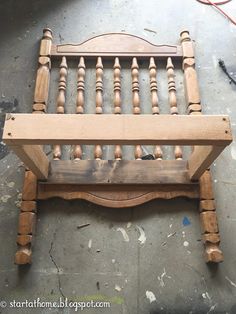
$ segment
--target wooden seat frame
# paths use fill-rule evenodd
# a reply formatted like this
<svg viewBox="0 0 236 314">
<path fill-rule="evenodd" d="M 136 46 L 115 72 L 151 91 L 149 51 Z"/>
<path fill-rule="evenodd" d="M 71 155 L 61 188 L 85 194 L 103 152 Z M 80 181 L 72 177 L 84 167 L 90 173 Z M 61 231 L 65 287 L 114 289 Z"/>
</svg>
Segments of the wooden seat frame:
<svg viewBox="0 0 236 314">
<path fill-rule="evenodd" d="M 106 34 L 92 38 L 80 44 L 68 44 L 56 45 L 52 44 L 52 30 L 44 29 L 40 47 L 33 108 L 33 114 L 7 114 L 4 129 L 3 140 L 16 153 L 26 166 L 17 240 L 18 250 L 15 257 L 15 264 L 29 264 L 32 260 L 32 243 L 36 218 L 36 201 L 56 197 L 67 199 L 85 199 L 97 204 L 109 207 L 132 207 L 157 198 L 169 199 L 181 196 L 200 200 L 200 217 L 202 229 L 202 237 L 205 248 L 205 257 L 207 262 L 221 262 L 224 258 L 219 247 L 220 239 L 210 171 L 209 167 L 222 151 L 232 140 L 230 124 L 228 116 L 203 116 L 202 111 L 197 78 L 193 45 L 187 30 L 180 33 L 181 45 L 154 45 L 139 37 L 122 33 Z M 79 58 L 77 87 L 76 114 L 64 114 L 67 68 L 67 58 Z M 102 58 L 114 59 L 114 115 L 102 114 L 103 72 Z M 85 58 L 96 58 L 96 114 L 84 114 L 85 62 Z M 121 72 L 120 59 L 132 60 L 131 72 L 132 76 L 133 115 L 121 114 Z M 167 60 L 167 68 L 170 115 L 159 115 L 156 74 L 157 73 L 155 61 L 159 59 Z M 139 71 L 138 62 L 142 59 L 149 59 L 150 86 L 152 115 L 141 115 L 139 93 Z M 57 97 L 57 114 L 42 115 L 46 112 L 48 99 L 51 63 L 52 58 L 61 58 L 58 99 Z M 187 115 L 178 115 L 174 68 L 172 61 L 181 59 L 184 76 Z M 122 160 L 122 145 L 135 145 L 135 160 Z M 82 144 L 95 145 L 94 160 L 82 160 Z M 63 144 L 74 145 L 73 160 L 61 160 L 61 148 Z M 102 145 L 115 145 L 114 160 L 102 160 Z M 155 145 L 154 160 L 142 160 L 142 145 Z M 174 145 L 175 160 L 163 160 L 161 145 Z M 188 145 L 193 148 L 188 160 L 183 160 L 181 145 Z M 44 144 L 53 145 L 53 160 L 49 160 L 43 149 Z"/>
</svg>

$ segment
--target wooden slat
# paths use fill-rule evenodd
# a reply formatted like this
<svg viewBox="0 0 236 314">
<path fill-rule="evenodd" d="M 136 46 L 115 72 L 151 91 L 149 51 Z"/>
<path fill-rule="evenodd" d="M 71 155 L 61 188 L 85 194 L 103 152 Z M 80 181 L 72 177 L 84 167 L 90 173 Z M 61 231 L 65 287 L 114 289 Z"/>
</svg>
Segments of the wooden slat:
<svg viewBox="0 0 236 314">
<path fill-rule="evenodd" d="M 150 185 L 163 184 L 192 184 L 188 176 L 187 165 L 186 161 L 164 160 L 143 160 L 137 161 L 119 160 L 82 160 L 78 162 L 74 161 L 52 161 L 50 167 L 50 172 L 46 183 L 55 184 L 65 184 L 98 185 L 139 185 L 146 184 Z"/>
<path fill-rule="evenodd" d="M 10 147 L 15 153 L 31 171 L 35 174 L 38 179 L 42 179 L 43 180 L 47 179 L 48 173 L 49 161 L 41 146 L 37 145 L 31 145 L 33 146 L 28 145 L 16 146 L 12 145 L 14 146 L 10 146 Z"/>
<path fill-rule="evenodd" d="M 226 147 L 220 146 L 213 146 L 209 145 L 211 146 L 195 146 L 193 152 L 190 157 L 188 161 L 189 173 L 189 175 L 192 180 L 196 180 L 199 179 L 204 172 L 213 162 L 220 154 L 224 149 Z"/>
<path fill-rule="evenodd" d="M 111 144 L 130 145 L 141 144 L 153 145 L 157 144 L 174 145 L 214 145 L 225 146 L 232 142 L 232 138 L 228 116 L 190 116 L 178 115 L 174 116 L 166 115 L 94 115 L 91 114 L 81 115 L 70 114 L 64 115 L 49 114 L 45 115 L 19 114 L 7 115 L 4 129 L 3 140 L 6 144 L 15 145 L 32 144 L 36 145 L 41 144 L 97 144 L 99 143 L 107 145 Z"/>
<path fill-rule="evenodd" d="M 51 56 L 61 56 L 63 55 L 75 57 L 76 56 L 95 57 L 99 56 L 114 57 L 152 57 L 150 56 L 163 57 L 170 56 L 180 58 L 182 55 L 182 50 L 180 46 L 168 45 L 156 45 L 149 42 L 148 41 L 137 36 L 132 35 L 123 33 L 109 33 L 91 38 L 83 43 L 77 44 L 69 44 L 53 45 L 51 51 Z"/>
</svg>

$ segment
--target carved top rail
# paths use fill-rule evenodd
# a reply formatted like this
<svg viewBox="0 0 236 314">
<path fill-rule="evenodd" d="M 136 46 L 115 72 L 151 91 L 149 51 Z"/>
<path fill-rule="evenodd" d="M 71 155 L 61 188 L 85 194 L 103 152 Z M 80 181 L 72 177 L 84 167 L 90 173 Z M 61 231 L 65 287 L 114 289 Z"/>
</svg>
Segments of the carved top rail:
<svg viewBox="0 0 236 314">
<path fill-rule="evenodd" d="M 75 57 L 79 56 L 90 57 L 102 56 L 111 57 L 167 57 L 178 58 L 182 57 L 182 50 L 181 46 L 177 45 L 157 45 L 153 44 L 146 40 L 140 37 L 128 34 L 122 33 L 107 33 L 89 39 L 81 43 L 77 44 L 66 44 L 52 45 L 51 50 L 51 56 L 68 56 Z"/>
</svg>

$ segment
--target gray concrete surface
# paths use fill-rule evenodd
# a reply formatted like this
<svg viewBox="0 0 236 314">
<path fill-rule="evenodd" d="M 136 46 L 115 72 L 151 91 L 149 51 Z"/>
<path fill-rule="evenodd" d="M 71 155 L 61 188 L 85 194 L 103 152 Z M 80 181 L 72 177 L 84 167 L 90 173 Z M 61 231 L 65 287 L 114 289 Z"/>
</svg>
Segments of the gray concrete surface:
<svg viewBox="0 0 236 314">
<path fill-rule="evenodd" d="M 115 209 L 105 208 L 83 201 L 68 202 L 58 199 L 40 202 L 32 267 L 19 268 L 13 264 L 17 223 L 19 200 L 22 184 L 23 167 L 18 159 L 1 144 L 0 179 L 0 300 L 32 300 L 38 297 L 46 301 L 57 300 L 63 295 L 72 300 L 103 300 L 111 302 L 111 309 L 83 310 L 87 313 L 123 313 L 127 314 L 168 313 L 236 313 L 236 217 L 235 208 L 236 146 L 234 142 L 220 157 L 212 167 L 220 230 L 225 261 L 217 267 L 207 267 L 202 258 L 203 249 L 200 240 L 199 216 L 196 202 L 182 199 L 168 201 L 156 200 L 135 208 L 125 209 Z M 177 43 L 180 31 L 187 28 L 196 42 L 197 69 L 199 77 L 204 112 L 211 114 L 230 114 L 234 134 L 236 126 L 236 87 L 231 85 L 217 65 L 218 58 L 223 58 L 231 72 L 236 72 L 236 28 L 211 7 L 202 5 L 194 0 L 138 1 L 111 0 L 97 1 L 28 0 L 22 1 L 2 0 L 0 4 L 0 93 L 1 125 L 5 111 L 30 112 L 33 98 L 39 41 L 44 27 L 53 28 L 55 42 L 79 42 L 97 34 L 122 31 L 141 36 L 155 43 Z M 8 306 L 0 313 L 73 313 L 74 309 L 13 309 Z M 69 113 L 74 111 L 76 89 L 72 82 L 76 74 L 70 63 L 68 101 L 71 105 L 67 109 Z M 162 113 L 167 110 L 165 70 L 160 70 L 159 80 Z M 113 92 L 107 88 L 112 87 L 111 72 L 105 70 L 105 111 L 111 110 L 108 105 Z M 179 104 L 183 104 L 181 73 L 177 70 L 177 87 Z M 141 90 L 142 110 L 150 113 L 150 103 L 144 99 L 149 95 Z M 86 93 L 87 111 L 92 112 L 94 105 L 94 95 Z M 228 13 L 236 15 L 236 2 L 234 0 L 223 7 Z M 147 241 L 143 245 L 138 241 L 139 232 L 138 226 L 144 229 Z M 94 73 L 90 68 L 87 73 L 86 84 L 93 85 Z M 141 83 L 144 87 L 148 82 L 147 71 L 144 64 Z M 55 95 L 51 92 L 49 111 L 53 113 L 55 106 Z M 116 228 L 124 228 L 129 236 L 129 242 L 125 242 L 121 232 Z M 156 301 L 151 303 L 146 295 L 148 290 L 155 295 Z M 56 86 L 58 71 L 52 70 L 52 84 Z M 130 85 L 130 75 L 124 72 L 123 82 Z M 184 226 L 182 219 L 187 216 L 191 225 Z M 84 223 L 91 223 L 88 227 L 81 229 L 76 227 Z M 130 103 L 128 89 L 123 97 Z M 109 157 L 111 150 L 105 149 L 105 156 Z M 88 248 L 88 243 L 91 238 L 93 247 Z M 121 292 L 115 289 L 116 285 L 121 286 Z M 128 112 L 132 108 L 126 107 L 124 111 Z M 189 246 L 184 246 L 184 241 L 188 242 Z"/>
</svg>

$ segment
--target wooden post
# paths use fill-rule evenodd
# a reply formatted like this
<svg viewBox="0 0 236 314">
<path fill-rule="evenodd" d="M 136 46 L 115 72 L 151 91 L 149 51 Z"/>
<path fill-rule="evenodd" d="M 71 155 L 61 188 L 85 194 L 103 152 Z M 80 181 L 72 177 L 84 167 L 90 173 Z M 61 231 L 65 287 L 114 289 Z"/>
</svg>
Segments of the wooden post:
<svg viewBox="0 0 236 314">
<path fill-rule="evenodd" d="M 140 106 L 139 87 L 139 68 L 136 57 L 135 56 L 132 60 L 131 72 L 132 78 L 132 85 L 133 103 L 133 112 L 136 116 L 137 115 L 141 113 Z M 135 148 L 135 159 L 140 160 L 141 160 L 142 154 L 142 150 L 141 145 L 136 145 Z"/>
<path fill-rule="evenodd" d="M 78 66 L 77 88 L 77 92 L 76 109 L 76 113 L 79 114 L 83 114 L 84 112 L 84 99 L 85 79 L 85 66 L 84 57 L 80 57 L 80 60 Z M 81 160 L 82 158 L 82 146 L 80 145 L 75 145 L 73 154 L 74 156 L 74 160 Z"/>
<path fill-rule="evenodd" d="M 159 113 L 158 96 L 158 90 L 156 77 L 157 73 L 157 70 L 154 58 L 152 56 L 150 59 L 149 67 L 150 87 L 151 96 L 152 110 L 152 114 L 155 115 L 159 115 L 160 111 Z M 162 146 L 156 145 L 154 151 L 154 155 L 155 159 L 160 160 L 164 159 L 163 158 L 163 153 L 161 147 Z"/>
<path fill-rule="evenodd" d="M 39 67 L 37 72 L 35 88 L 34 99 L 33 109 L 33 113 L 42 113 L 46 112 L 47 106 L 48 97 L 49 89 L 50 71 L 51 67 L 51 59 L 50 57 L 51 53 L 52 35 L 52 31 L 48 28 L 43 30 L 43 37 L 41 41 L 39 59 L 38 58 Z"/>
<path fill-rule="evenodd" d="M 116 57 L 115 60 L 113 68 L 114 70 L 114 113 L 117 114 L 121 114 L 121 77 L 120 79 L 121 73 L 121 68 L 118 57 Z M 120 145 L 115 145 L 114 155 L 116 160 L 121 160 L 122 158 L 122 149 Z"/>
<path fill-rule="evenodd" d="M 102 114 L 103 111 L 102 107 L 103 101 L 103 70 L 102 58 L 100 57 L 97 58 L 96 71 L 96 114 Z M 95 145 L 94 152 L 94 157 L 96 160 L 100 160 L 102 157 L 102 149 L 101 145 Z"/>
<path fill-rule="evenodd" d="M 220 242 L 220 238 L 217 220 L 215 203 L 214 200 L 212 182 L 211 174 L 209 170 L 206 170 L 199 180 L 200 188 L 200 219 L 202 227 L 202 233 L 203 241 L 205 248 L 205 258 L 206 262 L 211 262 L 218 263 L 223 261 L 223 254 L 219 247 Z M 195 61 L 193 45 L 188 31 L 184 31 L 180 34 L 183 53 L 183 65 L 187 110 L 190 115 L 201 115 L 201 104 L 197 76 L 195 68 Z"/>
<path fill-rule="evenodd" d="M 177 99 L 176 94 L 175 75 L 174 70 L 174 66 L 172 62 L 172 59 L 169 57 L 167 61 L 167 67 L 166 65 L 168 80 L 168 85 L 169 97 L 170 111 L 171 115 L 178 115 Z M 180 146 L 178 144 L 176 147 L 175 145 L 174 151 L 175 159 L 178 160 L 182 160 L 182 150 Z"/>
<path fill-rule="evenodd" d="M 37 206 L 36 199 L 37 201 L 37 178 L 31 170 L 26 170 L 25 173 L 22 197 L 21 210 L 19 217 L 18 234 L 17 239 L 18 249 L 15 255 L 15 263 L 19 265 L 26 264 L 30 264 L 32 260 L 32 247 L 34 231 L 35 230 Z M 51 66 L 51 58 L 52 32 L 49 28 L 43 29 L 43 35 L 40 46 L 39 59 L 38 58 L 39 66 L 37 72 L 35 88 L 33 108 L 33 113 L 45 113 L 47 108 L 48 95 L 49 91 L 50 70 Z"/>
<path fill-rule="evenodd" d="M 65 110 L 65 103 L 66 85 L 67 71 L 68 67 L 67 66 L 66 57 L 63 56 L 62 59 L 60 66 L 59 79 L 58 91 L 57 102 L 57 110 L 56 110 L 58 114 L 64 114 Z M 60 160 L 61 158 L 61 146 L 59 145 L 54 145 L 53 148 L 53 159 L 56 160 Z"/>
</svg>

